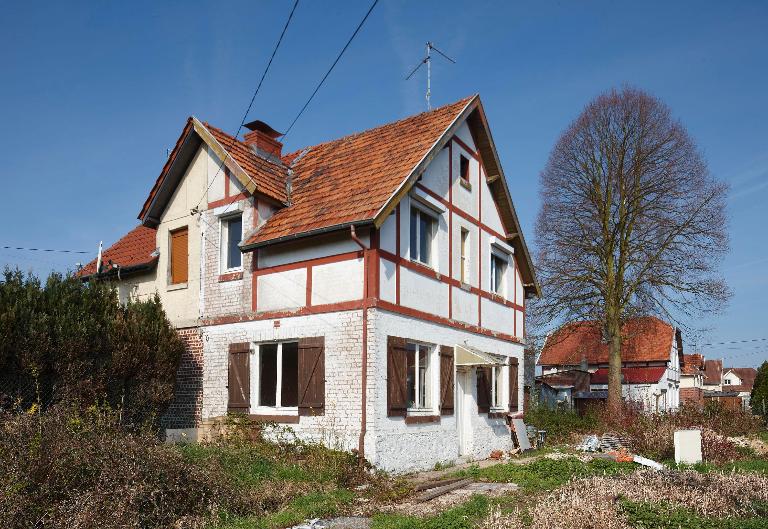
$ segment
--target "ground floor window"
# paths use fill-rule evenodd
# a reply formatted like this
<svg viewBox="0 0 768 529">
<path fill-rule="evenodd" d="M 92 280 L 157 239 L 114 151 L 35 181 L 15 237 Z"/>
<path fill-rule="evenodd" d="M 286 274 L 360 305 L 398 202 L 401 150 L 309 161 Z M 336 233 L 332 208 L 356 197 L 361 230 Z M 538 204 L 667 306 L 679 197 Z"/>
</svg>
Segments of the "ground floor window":
<svg viewBox="0 0 768 529">
<path fill-rule="evenodd" d="M 479 399 L 484 403 L 480 407 L 485 407 L 490 406 L 491 409 L 499 410 L 507 408 L 506 395 L 505 389 L 508 384 L 505 384 L 506 376 L 505 372 L 507 368 L 504 366 L 490 366 L 483 368 L 477 368 L 478 388 L 479 392 L 486 392 L 484 397 L 479 395 Z"/>
<path fill-rule="evenodd" d="M 407 376 L 406 383 L 407 403 L 409 409 L 425 409 L 432 408 L 432 395 L 433 393 L 431 381 L 432 377 L 432 362 L 431 358 L 434 347 L 429 345 L 412 343 L 406 343 L 406 350 Z"/>
<path fill-rule="evenodd" d="M 258 401 L 258 406 L 276 408 L 290 408 L 297 407 L 299 398 L 298 391 L 298 342 L 263 343 L 259 345 L 256 352 L 257 358 L 258 374 L 256 378 Z"/>
</svg>

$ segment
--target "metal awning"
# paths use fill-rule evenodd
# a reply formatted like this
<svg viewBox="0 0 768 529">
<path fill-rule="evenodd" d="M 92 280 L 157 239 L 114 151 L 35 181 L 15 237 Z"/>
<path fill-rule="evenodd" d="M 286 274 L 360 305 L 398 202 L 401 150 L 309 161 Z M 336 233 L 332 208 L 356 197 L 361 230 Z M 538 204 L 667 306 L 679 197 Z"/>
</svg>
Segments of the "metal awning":
<svg viewBox="0 0 768 529">
<path fill-rule="evenodd" d="M 470 346 L 457 344 L 455 347 L 455 366 L 462 366 L 491 365 L 506 365 L 508 362 L 506 357 L 501 355 L 486 352 Z"/>
</svg>

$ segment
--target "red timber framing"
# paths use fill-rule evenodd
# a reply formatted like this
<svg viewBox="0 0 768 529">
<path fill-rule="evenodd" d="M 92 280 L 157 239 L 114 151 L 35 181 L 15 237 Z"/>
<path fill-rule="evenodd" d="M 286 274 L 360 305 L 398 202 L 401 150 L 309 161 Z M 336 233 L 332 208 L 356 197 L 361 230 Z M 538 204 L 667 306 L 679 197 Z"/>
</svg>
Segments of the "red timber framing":
<svg viewBox="0 0 768 529">
<path fill-rule="evenodd" d="M 370 230 L 370 246 L 356 251 L 263 268 L 259 266 L 258 250 L 253 252 L 252 267 L 252 307 L 249 313 L 225 316 L 207 320 L 204 324 L 213 325 L 247 321 L 255 321 L 378 307 L 388 311 L 520 344 L 522 337 L 515 336 L 517 311 L 524 311 L 525 305 L 516 303 L 517 268 L 516 259 L 513 255 L 513 267 L 512 299 L 507 299 L 479 287 L 464 285 L 453 277 L 453 215 L 458 215 L 489 235 L 505 240 L 505 236 L 482 223 L 481 212 L 476 219 L 453 203 L 452 184 L 448 187 L 449 201 L 420 184 L 415 184 L 418 188 L 443 204 L 447 208 L 449 228 L 449 258 L 448 274 L 442 274 L 422 264 L 401 256 L 401 206 L 395 208 L 395 254 L 380 248 L 380 235 L 377 229 Z M 363 299 L 336 303 L 314 305 L 312 301 L 312 276 L 314 267 L 355 259 L 363 259 Z M 299 308 L 273 311 L 257 311 L 258 278 L 264 275 L 298 269 L 306 270 L 306 289 L 305 306 Z M 400 277 L 402 267 L 449 286 L 449 309 L 447 318 L 424 312 L 402 305 L 400 297 Z M 481 308 L 483 298 L 514 310 L 510 333 L 501 333 L 482 327 Z M 455 320 L 452 316 L 452 288 L 462 288 L 478 297 L 478 326 Z M 380 259 L 395 263 L 395 303 L 380 299 Z M 482 285 L 481 281 L 483 276 L 482 237 L 478 237 L 478 284 Z M 477 155 L 458 139 L 453 137 L 457 144 L 479 162 Z M 449 166 L 449 177 L 452 181 L 452 169 L 453 141 L 447 146 L 451 162 Z M 478 211 L 482 211 L 482 186 L 478 185 Z M 482 167 L 477 177 L 482 178 Z"/>
<path fill-rule="evenodd" d="M 231 193 L 231 172 L 226 166 L 224 169 L 224 198 L 208 203 L 208 209 L 212 209 L 218 207 L 230 204 L 246 198 L 250 195 L 244 192 L 237 193 L 233 195 Z"/>
</svg>

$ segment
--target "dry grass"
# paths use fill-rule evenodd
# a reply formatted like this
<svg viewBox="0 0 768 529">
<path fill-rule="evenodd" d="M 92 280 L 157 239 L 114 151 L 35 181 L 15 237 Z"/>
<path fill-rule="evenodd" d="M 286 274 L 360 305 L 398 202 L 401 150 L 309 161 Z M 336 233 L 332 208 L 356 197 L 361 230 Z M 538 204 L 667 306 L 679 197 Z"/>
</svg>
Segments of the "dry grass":
<svg viewBox="0 0 768 529">
<path fill-rule="evenodd" d="M 681 508 L 706 518 L 747 518 L 759 516 L 758 507 L 768 501 L 768 476 L 754 473 L 717 473 L 701 474 L 695 471 L 675 472 L 642 471 L 622 478 L 596 477 L 575 481 L 544 496 L 538 498 L 530 512 L 518 507 L 507 514 L 496 508 L 481 525 L 487 529 L 520 529 L 527 527 L 534 529 L 628 529 L 632 527 L 622 511 L 621 504 L 622 500 Z"/>
</svg>

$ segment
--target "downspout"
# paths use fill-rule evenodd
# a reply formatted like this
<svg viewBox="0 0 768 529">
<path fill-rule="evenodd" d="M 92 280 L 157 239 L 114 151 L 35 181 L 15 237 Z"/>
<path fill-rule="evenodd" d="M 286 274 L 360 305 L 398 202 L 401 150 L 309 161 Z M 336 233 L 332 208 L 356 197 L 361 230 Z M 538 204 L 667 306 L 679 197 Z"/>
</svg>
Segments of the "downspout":
<svg viewBox="0 0 768 529">
<path fill-rule="evenodd" d="M 364 253 L 364 294 L 362 314 L 362 356 L 361 379 L 361 427 L 358 442 L 358 448 L 359 462 L 362 464 L 365 458 L 365 441 L 367 417 L 367 362 L 368 356 L 367 349 L 367 338 L 368 284 L 368 268 L 369 264 L 368 253 L 369 249 L 361 239 L 357 236 L 354 224 L 350 228 L 350 234 L 353 241 L 360 246 Z"/>
</svg>

